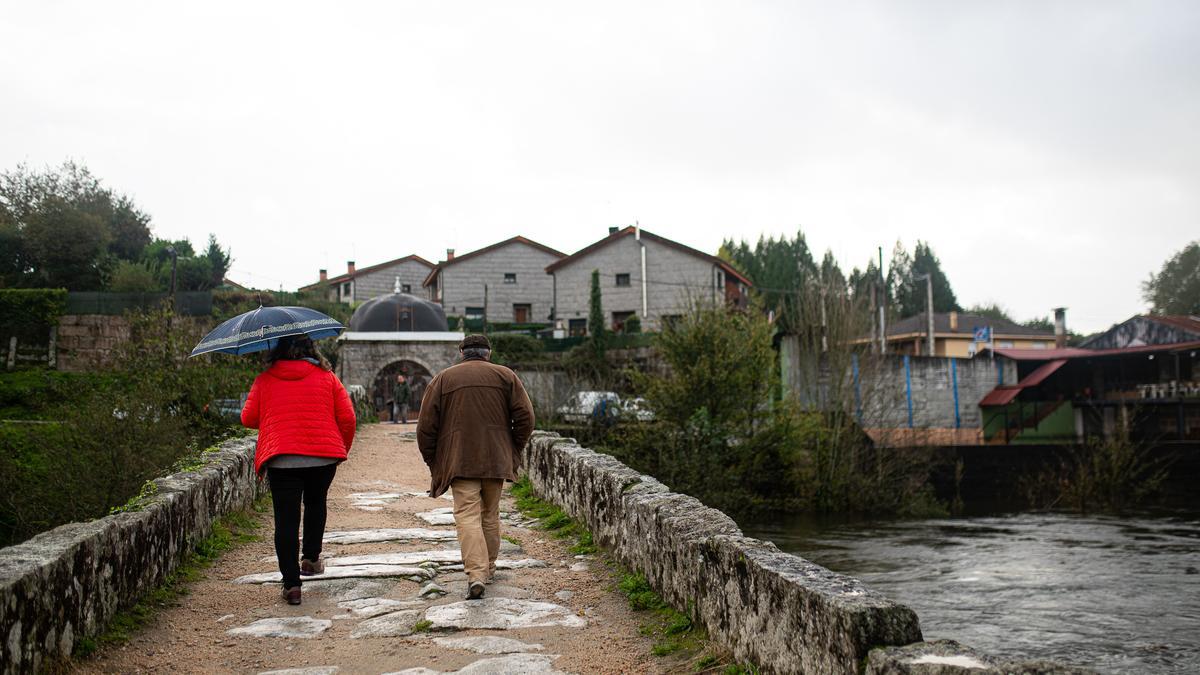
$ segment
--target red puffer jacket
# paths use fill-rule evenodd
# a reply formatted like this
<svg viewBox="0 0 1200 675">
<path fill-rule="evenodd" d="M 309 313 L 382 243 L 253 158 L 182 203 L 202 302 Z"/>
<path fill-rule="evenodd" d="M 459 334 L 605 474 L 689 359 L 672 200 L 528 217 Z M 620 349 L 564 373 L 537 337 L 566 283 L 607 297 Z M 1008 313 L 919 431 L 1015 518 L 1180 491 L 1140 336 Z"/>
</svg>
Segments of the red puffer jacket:
<svg viewBox="0 0 1200 675">
<path fill-rule="evenodd" d="M 242 425 L 260 429 L 255 458 L 255 471 L 261 474 L 265 463 L 274 455 L 291 454 L 346 459 L 354 437 L 356 420 L 352 404 L 343 385 L 333 373 L 305 360 L 281 360 L 257 377 L 250 390 L 241 415 Z"/>
</svg>

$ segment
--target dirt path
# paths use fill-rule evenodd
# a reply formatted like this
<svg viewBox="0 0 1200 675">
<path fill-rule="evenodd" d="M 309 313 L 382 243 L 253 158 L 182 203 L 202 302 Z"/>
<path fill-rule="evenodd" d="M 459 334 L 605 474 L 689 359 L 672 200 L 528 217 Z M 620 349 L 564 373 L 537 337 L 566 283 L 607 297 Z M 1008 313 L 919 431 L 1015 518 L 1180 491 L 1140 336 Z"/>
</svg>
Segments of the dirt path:
<svg viewBox="0 0 1200 675">
<path fill-rule="evenodd" d="M 466 586 L 446 500 L 426 497 L 429 476 L 412 439 L 413 425 L 378 424 L 361 428 L 348 462 L 341 466 L 331 490 L 325 551 L 327 574 L 305 581 L 302 606 L 289 606 L 280 599 L 277 578 L 269 514 L 264 515 L 261 541 L 239 547 L 223 556 L 175 607 L 163 610 L 152 625 L 123 646 L 110 648 L 77 665 L 80 671 L 112 673 L 199 672 L 259 673 L 279 670 L 310 675 L 322 673 L 555 673 L 656 672 L 660 668 L 649 654 L 651 640 L 638 634 L 641 620 L 612 588 L 611 574 L 596 561 L 580 560 L 568 553 L 567 544 L 521 526 L 517 514 L 505 515 L 501 569 L 483 601 L 464 601 Z M 512 511 L 511 498 L 505 496 L 501 511 Z"/>
</svg>

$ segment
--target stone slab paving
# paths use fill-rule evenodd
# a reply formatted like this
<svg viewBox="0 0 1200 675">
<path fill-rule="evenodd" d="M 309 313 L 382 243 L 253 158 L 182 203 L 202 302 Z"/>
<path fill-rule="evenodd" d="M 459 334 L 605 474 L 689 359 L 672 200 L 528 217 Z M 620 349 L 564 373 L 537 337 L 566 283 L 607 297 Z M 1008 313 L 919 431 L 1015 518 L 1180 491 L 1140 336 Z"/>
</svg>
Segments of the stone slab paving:
<svg viewBox="0 0 1200 675">
<path fill-rule="evenodd" d="M 165 609 L 153 625 L 120 650 L 107 649 L 78 668 L 81 672 L 221 672 L 299 675 L 407 673 L 650 673 L 662 670 L 649 653 L 651 642 L 637 631 L 644 619 L 629 612 L 625 599 L 612 591 L 613 579 L 576 566 L 580 561 L 566 551 L 570 542 L 554 540 L 528 528 L 505 496 L 502 545 L 497 577 L 482 600 L 465 601 L 467 583 L 447 502 L 426 496 L 429 475 L 413 443 L 396 435 L 397 426 L 377 425 L 361 428 L 349 461 L 341 466 L 330 492 L 328 530 L 324 539 L 325 574 L 304 578 L 302 606 L 289 606 L 280 599 L 269 512 L 262 517 L 261 541 L 237 548 L 222 557 L 176 608 Z"/>
<path fill-rule="evenodd" d="M 465 650 L 480 654 L 504 654 L 534 652 L 544 651 L 543 645 L 522 642 L 514 639 L 494 636 L 459 637 L 458 638 L 438 637 L 433 639 L 434 643 L 446 647 Z"/>
<path fill-rule="evenodd" d="M 479 660 L 461 669 L 450 671 L 439 671 L 427 668 L 412 668 L 393 672 L 388 675 L 567 675 L 553 667 L 553 660 L 558 656 L 544 655 L 518 654 Z"/>
<path fill-rule="evenodd" d="M 312 638 L 322 633 L 332 626 L 332 621 L 305 616 L 297 617 L 267 618 L 258 620 L 248 625 L 231 629 L 226 632 L 232 635 L 242 635 L 269 638 Z"/>
</svg>

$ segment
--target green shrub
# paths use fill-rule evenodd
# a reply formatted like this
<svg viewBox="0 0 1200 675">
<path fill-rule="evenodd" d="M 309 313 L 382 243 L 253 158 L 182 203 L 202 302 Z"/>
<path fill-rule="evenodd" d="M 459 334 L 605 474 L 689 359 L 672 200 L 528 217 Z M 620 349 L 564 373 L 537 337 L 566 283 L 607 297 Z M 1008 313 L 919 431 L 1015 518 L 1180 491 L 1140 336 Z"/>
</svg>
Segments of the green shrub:
<svg viewBox="0 0 1200 675">
<path fill-rule="evenodd" d="M 113 366 L 97 374 L 82 376 L 47 372 L 10 374 L 0 379 L 0 394 L 7 397 L 31 392 L 27 417 L 55 420 L 53 424 L 2 424 L 0 433 L 0 545 L 12 544 L 55 525 L 101 517 L 136 494 L 147 480 L 163 474 L 184 457 L 191 457 L 240 428 L 208 410 L 210 402 L 220 398 L 235 398 L 247 391 L 257 370 L 251 360 L 223 355 L 186 358 L 203 331 L 193 323 L 173 319 L 166 310 L 131 314 L 131 340 L 116 349 Z"/>
<path fill-rule="evenodd" d="M 544 351 L 543 343 L 536 338 L 527 335 L 517 334 L 490 334 L 489 339 L 492 345 L 492 361 L 499 364 L 505 365 L 524 364 L 536 361 L 541 357 Z"/>
<path fill-rule="evenodd" d="M 51 326 L 56 324 L 66 309 L 67 290 L 63 289 L 0 289 L 0 326 Z"/>
</svg>

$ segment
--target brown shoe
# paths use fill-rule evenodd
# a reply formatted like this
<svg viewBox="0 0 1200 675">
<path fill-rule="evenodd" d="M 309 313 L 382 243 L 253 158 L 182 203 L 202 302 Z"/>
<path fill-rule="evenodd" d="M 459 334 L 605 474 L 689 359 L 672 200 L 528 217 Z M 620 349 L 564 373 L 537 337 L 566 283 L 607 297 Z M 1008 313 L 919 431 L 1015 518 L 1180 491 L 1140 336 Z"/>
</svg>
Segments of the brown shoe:
<svg viewBox="0 0 1200 675">
<path fill-rule="evenodd" d="M 300 576 L 310 576 L 323 574 L 325 570 L 324 562 L 318 559 L 317 561 L 312 561 L 302 558 L 300 562 Z"/>
<path fill-rule="evenodd" d="M 281 596 L 289 605 L 301 605 L 301 587 L 297 586 L 295 587 L 282 589 Z"/>
<path fill-rule="evenodd" d="M 486 590 L 484 584 L 477 581 L 475 581 L 470 583 L 467 596 L 465 597 L 469 600 L 476 600 L 482 598 Z"/>
<path fill-rule="evenodd" d="M 496 568 L 494 564 L 489 567 L 488 575 L 484 583 L 488 585 L 493 584 L 495 580 Z"/>
</svg>

